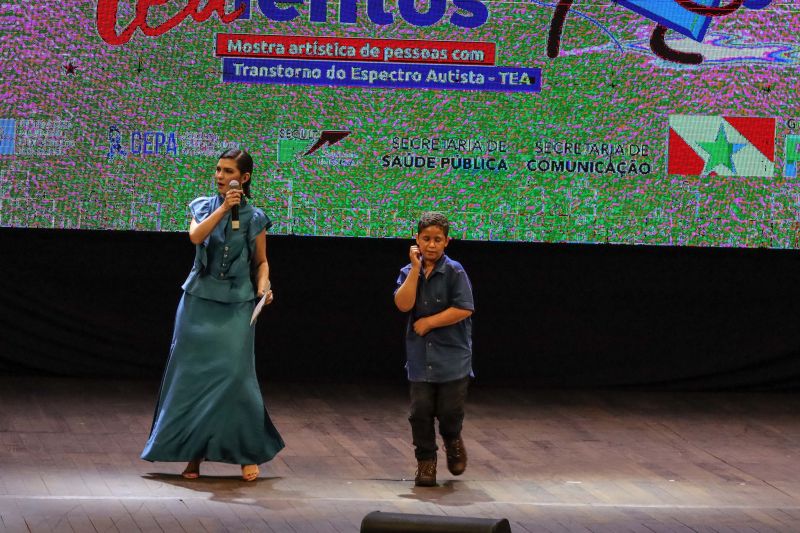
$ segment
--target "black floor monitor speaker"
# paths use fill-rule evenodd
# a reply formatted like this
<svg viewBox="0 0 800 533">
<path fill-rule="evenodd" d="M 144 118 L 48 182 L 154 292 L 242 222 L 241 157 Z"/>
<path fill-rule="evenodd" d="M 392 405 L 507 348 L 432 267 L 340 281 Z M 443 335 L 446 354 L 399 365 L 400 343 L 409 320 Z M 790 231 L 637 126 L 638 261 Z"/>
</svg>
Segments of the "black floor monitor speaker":
<svg viewBox="0 0 800 533">
<path fill-rule="evenodd" d="M 381 512 L 376 510 L 366 515 L 362 521 L 360 532 L 365 533 L 467 533 L 511 533 L 510 525 L 507 519 L 496 519 L 461 517 L 453 517 Z"/>
</svg>

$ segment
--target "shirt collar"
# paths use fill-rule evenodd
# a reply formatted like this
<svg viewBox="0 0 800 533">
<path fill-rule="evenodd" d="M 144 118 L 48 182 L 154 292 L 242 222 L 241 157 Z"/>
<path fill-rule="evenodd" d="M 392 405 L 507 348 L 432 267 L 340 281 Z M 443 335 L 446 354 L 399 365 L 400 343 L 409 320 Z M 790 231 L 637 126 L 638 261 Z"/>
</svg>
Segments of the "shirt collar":
<svg viewBox="0 0 800 533">
<path fill-rule="evenodd" d="M 435 272 L 441 273 L 445 273 L 445 266 L 447 258 L 446 254 L 443 254 L 436 263 L 432 271 L 432 275 Z M 424 276 L 424 269 L 420 269 L 420 273 Z"/>
</svg>

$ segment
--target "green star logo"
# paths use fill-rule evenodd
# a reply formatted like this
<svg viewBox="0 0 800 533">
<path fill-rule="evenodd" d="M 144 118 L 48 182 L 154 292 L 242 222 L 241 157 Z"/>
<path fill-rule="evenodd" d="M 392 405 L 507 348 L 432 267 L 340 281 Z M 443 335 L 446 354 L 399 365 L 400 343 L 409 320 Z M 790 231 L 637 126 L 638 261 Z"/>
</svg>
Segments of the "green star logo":
<svg viewBox="0 0 800 533">
<path fill-rule="evenodd" d="M 716 139 L 712 142 L 698 142 L 701 148 L 708 153 L 708 158 L 703 172 L 708 173 L 714 170 L 717 166 L 721 165 L 727 169 L 733 174 L 737 174 L 733 159 L 733 155 L 743 148 L 745 144 L 730 143 L 727 138 L 727 134 L 723 125 L 720 125 L 717 134 Z"/>
</svg>

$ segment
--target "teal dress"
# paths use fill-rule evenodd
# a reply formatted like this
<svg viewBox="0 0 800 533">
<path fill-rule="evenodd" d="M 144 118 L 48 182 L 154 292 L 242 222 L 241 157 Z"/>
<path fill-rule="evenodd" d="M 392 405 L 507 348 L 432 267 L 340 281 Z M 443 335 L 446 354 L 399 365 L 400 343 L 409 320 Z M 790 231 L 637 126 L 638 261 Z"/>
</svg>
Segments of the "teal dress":
<svg viewBox="0 0 800 533">
<path fill-rule="evenodd" d="M 285 445 L 266 411 L 256 375 L 254 357 L 254 328 L 249 324 L 255 301 L 255 292 L 250 275 L 256 235 L 273 224 L 260 209 L 245 203 L 240 207 L 240 230 L 232 231 L 229 214 L 217 225 L 205 241 L 197 246 L 193 269 L 182 287 L 184 291 L 178 307 L 169 359 L 163 378 L 150 436 L 141 455 L 143 459 L 151 461 L 188 461 L 199 458 L 211 461 L 238 464 L 258 464 L 271 460 Z M 196 198 L 189 206 L 193 217 L 199 223 L 222 204 L 222 196 Z"/>
</svg>

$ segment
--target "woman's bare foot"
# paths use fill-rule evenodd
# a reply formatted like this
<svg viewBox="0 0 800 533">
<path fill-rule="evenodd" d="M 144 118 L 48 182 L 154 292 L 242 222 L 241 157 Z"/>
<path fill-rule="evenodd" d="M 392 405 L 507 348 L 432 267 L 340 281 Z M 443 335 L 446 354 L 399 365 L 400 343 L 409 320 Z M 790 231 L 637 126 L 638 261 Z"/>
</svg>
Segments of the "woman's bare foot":
<svg viewBox="0 0 800 533">
<path fill-rule="evenodd" d="M 183 478 L 188 479 L 197 479 L 200 475 L 199 470 L 202 459 L 196 459 L 189 462 L 184 470 L 181 474 Z"/>
<path fill-rule="evenodd" d="M 248 481 L 252 481 L 256 480 L 259 474 L 259 469 L 258 465 L 252 464 L 254 465 L 242 465 L 242 476 L 243 480 Z"/>
</svg>

